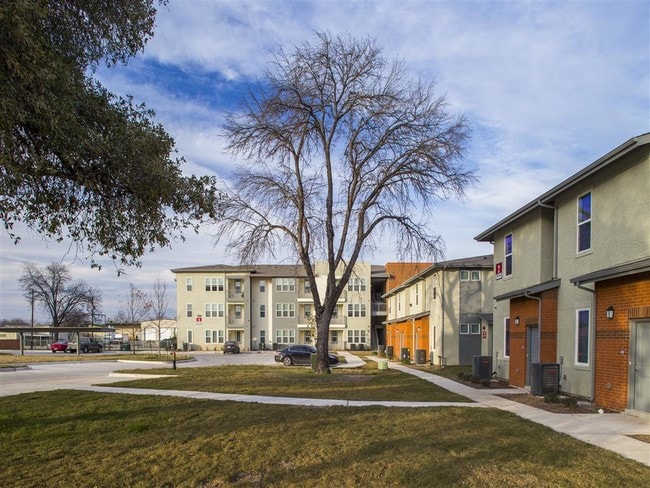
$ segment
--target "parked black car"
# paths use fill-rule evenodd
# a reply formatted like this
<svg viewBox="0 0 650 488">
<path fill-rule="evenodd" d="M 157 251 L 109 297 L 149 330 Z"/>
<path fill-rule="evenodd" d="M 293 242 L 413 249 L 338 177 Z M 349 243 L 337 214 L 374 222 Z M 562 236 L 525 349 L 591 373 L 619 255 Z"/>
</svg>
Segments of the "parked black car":
<svg viewBox="0 0 650 488">
<path fill-rule="evenodd" d="M 233 341 L 226 341 L 223 346 L 223 352 L 224 354 L 231 353 L 236 354 L 240 353 L 240 348 L 237 342 Z"/>
<path fill-rule="evenodd" d="M 288 367 L 293 364 L 300 365 L 311 365 L 311 355 L 316 353 L 317 351 L 315 347 L 308 345 L 291 345 L 275 353 L 275 362 L 281 362 Z M 328 354 L 329 365 L 334 365 L 338 363 L 338 357 L 332 354 Z"/>
<path fill-rule="evenodd" d="M 89 338 L 81 337 L 80 342 L 81 352 L 85 353 L 92 352 L 96 352 L 101 353 L 103 349 L 103 344 L 93 338 Z M 73 353 L 77 352 L 77 342 L 68 342 L 68 346 L 67 351 Z"/>
</svg>

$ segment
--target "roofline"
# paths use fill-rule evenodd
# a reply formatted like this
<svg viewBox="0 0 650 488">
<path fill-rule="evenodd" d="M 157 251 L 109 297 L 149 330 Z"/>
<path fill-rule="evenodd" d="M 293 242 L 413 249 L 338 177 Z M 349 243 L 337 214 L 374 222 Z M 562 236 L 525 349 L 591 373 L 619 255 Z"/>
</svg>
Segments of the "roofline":
<svg viewBox="0 0 650 488">
<path fill-rule="evenodd" d="M 601 281 L 609 279 L 617 278 L 650 271 L 650 256 L 642 259 L 610 267 L 572 278 L 569 281 L 577 286 L 588 283 Z"/>
<path fill-rule="evenodd" d="M 535 285 L 525 288 L 515 290 L 493 297 L 494 301 L 499 301 L 531 295 L 559 287 L 561 283 L 560 278 L 555 280 L 551 280 L 537 285 Z"/>
<path fill-rule="evenodd" d="M 639 147 L 650 144 L 650 133 L 645 133 L 628 140 L 578 172 L 568 178 L 530 202 L 481 233 L 474 237 L 474 240 L 481 242 L 491 242 L 495 233 L 500 229 L 512 223 L 532 210 L 547 204 L 553 202 L 558 195 L 571 187 L 596 173 Z"/>
</svg>

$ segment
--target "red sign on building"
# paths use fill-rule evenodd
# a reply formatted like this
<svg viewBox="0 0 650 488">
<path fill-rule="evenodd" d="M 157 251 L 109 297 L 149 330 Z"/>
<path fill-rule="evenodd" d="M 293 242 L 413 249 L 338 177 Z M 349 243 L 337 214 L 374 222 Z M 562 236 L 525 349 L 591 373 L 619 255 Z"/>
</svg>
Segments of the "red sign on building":
<svg viewBox="0 0 650 488">
<path fill-rule="evenodd" d="M 498 280 L 502 279 L 502 266 L 503 268 L 502 262 L 499 262 L 495 264 L 495 279 Z"/>
<path fill-rule="evenodd" d="M 197 315 L 196 318 L 196 323 L 202 323 L 202 317 L 201 315 Z"/>
</svg>

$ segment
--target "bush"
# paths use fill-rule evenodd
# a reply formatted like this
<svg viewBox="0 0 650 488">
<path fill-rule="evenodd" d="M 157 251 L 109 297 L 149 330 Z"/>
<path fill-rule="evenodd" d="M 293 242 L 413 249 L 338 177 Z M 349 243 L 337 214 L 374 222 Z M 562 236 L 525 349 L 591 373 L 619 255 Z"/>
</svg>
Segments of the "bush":
<svg viewBox="0 0 650 488">
<path fill-rule="evenodd" d="M 558 403 L 559 401 L 558 394 L 556 393 L 549 393 L 545 395 L 544 396 L 544 402 L 547 403 Z"/>
<path fill-rule="evenodd" d="M 411 364 L 411 362 L 409 358 L 407 357 L 405 357 L 401 359 L 401 363 L 407 365 Z"/>
<path fill-rule="evenodd" d="M 577 400 L 576 398 L 571 396 L 566 397 L 562 399 L 562 404 L 569 408 L 575 408 L 577 405 Z"/>
<path fill-rule="evenodd" d="M 486 378 L 480 380 L 480 384 L 485 387 L 490 387 L 491 385 L 491 380 Z"/>
</svg>

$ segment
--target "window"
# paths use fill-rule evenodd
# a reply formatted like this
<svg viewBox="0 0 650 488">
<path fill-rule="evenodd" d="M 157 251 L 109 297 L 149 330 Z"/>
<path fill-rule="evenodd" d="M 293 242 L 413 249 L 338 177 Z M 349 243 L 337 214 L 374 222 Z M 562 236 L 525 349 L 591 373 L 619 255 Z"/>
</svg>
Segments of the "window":
<svg viewBox="0 0 650 488">
<path fill-rule="evenodd" d="M 205 333 L 205 343 L 208 344 L 212 343 L 212 331 L 210 330 L 206 330 Z"/>
<path fill-rule="evenodd" d="M 338 318 L 339 314 L 339 307 L 337 306 L 333 309 L 332 314 L 332 318 Z"/>
<path fill-rule="evenodd" d="M 276 332 L 276 342 L 282 344 L 288 344 L 295 343 L 295 330 L 291 329 L 277 329 Z"/>
<path fill-rule="evenodd" d="M 470 333 L 476 335 L 476 334 L 480 334 L 480 324 L 476 323 L 472 323 L 471 325 L 470 323 Z"/>
<path fill-rule="evenodd" d="M 233 281 L 234 287 L 234 293 L 239 294 L 243 293 L 242 292 L 242 281 L 243 280 L 237 279 Z"/>
<path fill-rule="evenodd" d="M 364 304 L 348 304 L 348 317 L 366 317 L 366 305 Z"/>
<path fill-rule="evenodd" d="M 434 287 L 433 290 L 433 300 L 436 300 L 437 298 L 437 287 Z"/>
<path fill-rule="evenodd" d="M 418 306 L 419 304 L 419 283 L 416 283 L 415 286 L 415 305 Z"/>
<path fill-rule="evenodd" d="M 338 331 L 332 331 L 331 334 L 331 343 L 334 344 L 338 344 Z"/>
<path fill-rule="evenodd" d="M 465 334 L 469 334 L 469 324 L 465 323 L 466 324 L 460 324 L 460 334 L 465 335 Z"/>
<path fill-rule="evenodd" d="M 364 330 L 348 330 L 348 338 L 347 342 L 350 343 L 361 344 L 365 344 L 366 342 L 366 331 Z"/>
<path fill-rule="evenodd" d="M 205 278 L 205 291 L 224 291 L 224 278 Z"/>
<path fill-rule="evenodd" d="M 589 335 L 590 309 L 582 309 L 577 311 L 576 338 L 576 364 L 581 365 L 589 365 Z"/>
<path fill-rule="evenodd" d="M 460 273 L 460 277 L 461 281 L 469 281 L 470 277 L 469 271 L 465 270 L 461 270 Z"/>
<path fill-rule="evenodd" d="M 480 276 L 480 271 L 476 270 L 472 270 L 474 271 L 471 271 L 471 281 L 480 281 L 481 277 Z"/>
<path fill-rule="evenodd" d="M 235 319 L 241 319 L 242 317 L 242 306 L 240 305 L 235 305 L 234 310 Z"/>
<path fill-rule="evenodd" d="M 590 192 L 578 198 L 578 211 L 577 222 L 578 228 L 577 232 L 578 238 L 578 252 L 583 252 L 591 249 L 591 225 L 592 217 L 591 194 Z"/>
<path fill-rule="evenodd" d="M 510 354 L 510 318 L 506 316 L 505 320 L 504 331 L 504 356 L 509 358 Z"/>
<path fill-rule="evenodd" d="M 188 317 L 192 317 L 193 315 L 193 308 L 192 304 L 187 304 L 186 307 L 186 316 Z"/>
<path fill-rule="evenodd" d="M 505 266 L 505 276 L 511 276 L 513 273 L 513 234 L 508 234 L 505 238 L 504 244 Z"/>
<path fill-rule="evenodd" d="M 281 292 L 295 292 L 295 278 L 276 278 L 276 291 Z"/>
<path fill-rule="evenodd" d="M 265 280 L 260 280 L 259 285 L 259 292 L 261 293 L 265 293 L 266 285 Z"/>
<path fill-rule="evenodd" d="M 266 306 L 265 304 L 261 304 L 259 307 L 259 317 L 261 318 L 265 318 L 266 316 Z"/>
<path fill-rule="evenodd" d="M 310 294 L 311 292 L 311 286 L 309 280 L 303 280 L 303 292 L 306 294 Z"/>
<path fill-rule="evenodd" d="M 264 330 L 260 330 L 259 332 L 260 340 L 260 344 L 265 344 L 266 342 L 266 331 Z"/>
<path fill-rule="evenodd" d="M 186 279 L 186 291 L 191 292 L 193 289 L 193 278 L 189 277 L 187 278 Z"/>
<path fill-rule="evenodd" d="M 306 318 L 310 318 L 311 316 L 311 305 L 307 304 L 308 305 L 304 305 L 304 317 Z"/>
<path fill-rule="evenodd" d="M 205 316 L 208 317 L 223 317 L 224 315 L 224 311 L 223 304 L 206 304 L 205 309 Z"/>
<path fill-rule="evenodd" d="M 192 330 L 188 330 L 187 333 L 187 341 L 189 344 L 193 343 L 193 332 Z"/>
<path fill-rule="evenodd" d="M 352 278 L 348 281 L 347 290 L 350 291 L 366 291 L 366 282 L 365 278 Z"/>
<path fill-rule="evenodd" d="M 291 318 L 295 317 L 295 304 L 287 304 L 277 303 L 276 306 L 276 317 L 281 318 Z"/>
<path fill-rule="evenodd" d="M 224 343 L 224 332 L 223 330 L 219 330 L 218 332 L 217 330 L 217 342 L 220 343 Z"/>
</svg>

